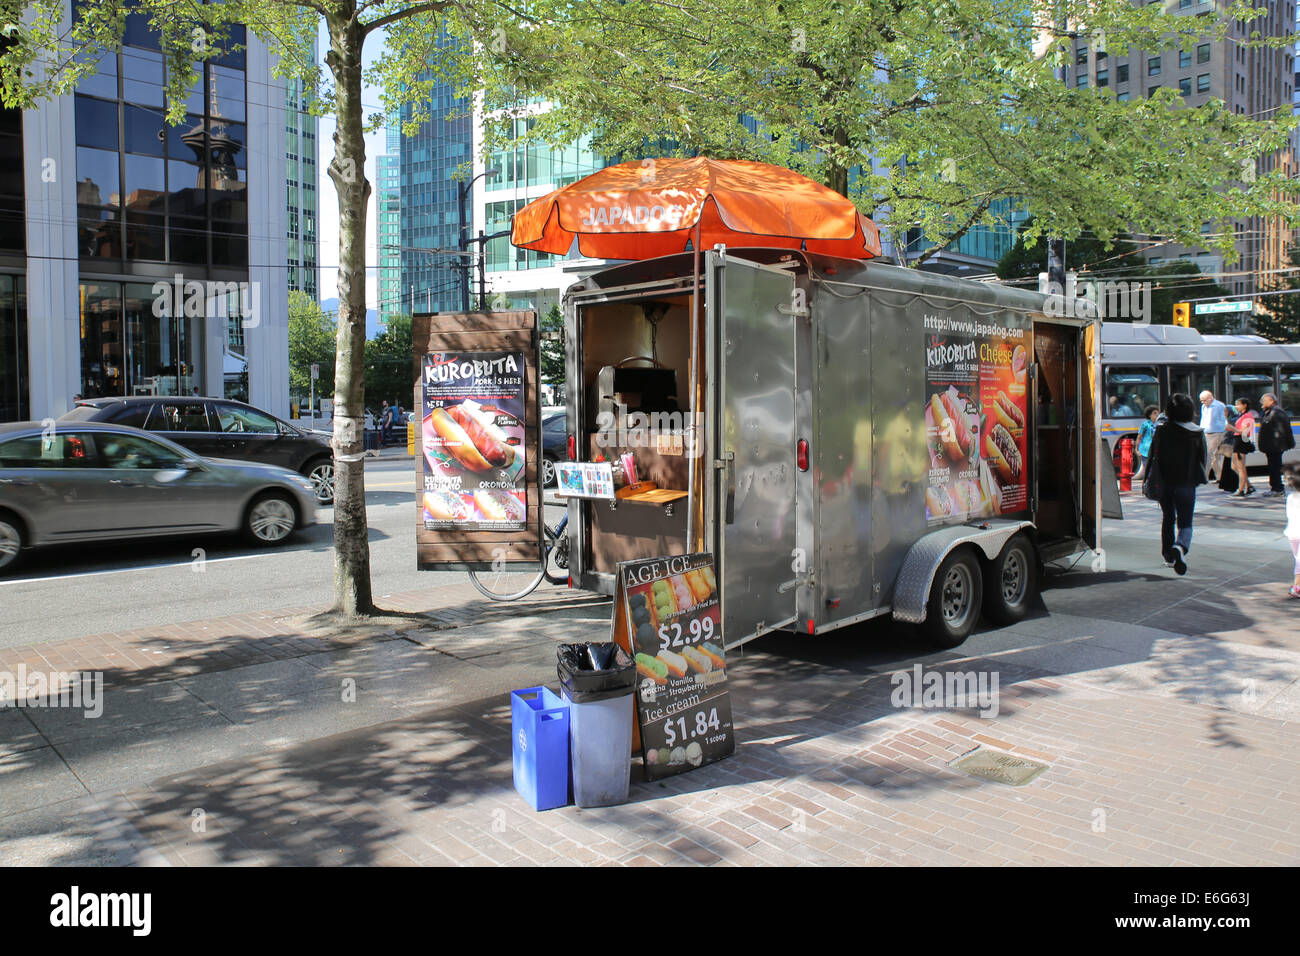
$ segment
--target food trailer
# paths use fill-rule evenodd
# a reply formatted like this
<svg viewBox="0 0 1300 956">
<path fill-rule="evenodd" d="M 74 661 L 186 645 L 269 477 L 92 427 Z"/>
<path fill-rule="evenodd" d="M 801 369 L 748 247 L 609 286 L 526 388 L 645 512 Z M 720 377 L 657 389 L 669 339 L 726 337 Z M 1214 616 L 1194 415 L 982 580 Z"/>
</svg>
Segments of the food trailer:
<svg viewBox="0 0 1300 956">
<path fill-rule="evenodd" d="M 1020 619 L 1035 600 L 1043 563 L 1073 558 L 1095 568 L 1101 556 L 1100 424 L 1097 380 L 1098 322 L 1090 304 L 888 265 L 783 248 L 702 248 L 611 267 L 584 278 L 564 295 L 568 419 L 575 460 L 618 462 L 631 455 L 630 483 L 615 497 L 569 497 L 570 570 L 575 587 L 613 594 L 619 563 L 654 556 L 711 552 L 716 560 L 726 648 L 779 628 L 814 635 L 883 615 L 917 626 L 932 642 L 948 648 L 964 641 L 981 616 L 1000 625 Z"/>
</svg>

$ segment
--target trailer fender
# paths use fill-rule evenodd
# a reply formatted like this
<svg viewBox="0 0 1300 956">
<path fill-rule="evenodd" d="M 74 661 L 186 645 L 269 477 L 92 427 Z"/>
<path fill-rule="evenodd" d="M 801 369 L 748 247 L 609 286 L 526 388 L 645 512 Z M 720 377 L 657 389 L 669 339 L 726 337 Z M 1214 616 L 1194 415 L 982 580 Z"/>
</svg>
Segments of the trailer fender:
<svg viewBox="0 0 1300 956">
<path fill-rule="evenodd" d="M 930 591 L 936 571 L 954 549 L 969 544 L 978 547 L 986 560 L 995 559 L 1012 535 L 1027 529 L 1032 535 L 1035 527 L 1028 521 L 987 520 L 979 525 L 960 525 L 944 527 L 927 534 L 915 543 L 904 558 L 896 584 L 892 612 L 894 619 L 908 623 L 919 624 L 925 622 Z"/>
</svg>

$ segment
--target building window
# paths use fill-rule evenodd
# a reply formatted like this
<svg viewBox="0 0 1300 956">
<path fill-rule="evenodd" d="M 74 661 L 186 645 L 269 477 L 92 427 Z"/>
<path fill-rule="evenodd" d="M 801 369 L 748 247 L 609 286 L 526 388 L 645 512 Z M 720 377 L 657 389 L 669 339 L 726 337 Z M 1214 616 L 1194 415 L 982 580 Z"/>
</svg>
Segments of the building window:
<svg viewBox="0 0 1300 956">
<path fill-rule="evenodd" d="M 1179 80 L 1179 89 L 1180 95 L 1185 96 L 1191 95 L 1192 86 L 1190 78 L 1183 78 Z"/>
<path fill-rule="evenodd" d="M 1124 91 L 1117 94 L 1117 101 L 1122 102 L 1127 102 L 1129 99 L 1129 91 Z"/>
<path fill-rule="evenodd" d="M 1191 51 L 1181 50 L 1183 51 L 1179 51 L 1179 67 L 1184 68 L 1190 66 L 1192 61 L 1192 55 Z"/>
<path fill-rule="evenodd" d="M 1099 87 L 1108 87 L 1109 83 L 1108 70 L 1098 70 L 1096 74 L 1096 85 Z"/>
<path fill-rule="evenodd" d="M 1204 93 L 1209 92 L 1211 84 L 1210 83 L 1210 74 L 1207 73 L 1198 75 L 1197 80 L 1197 93 Z"/>
<path fill-rule="evenodd" d="M 1158 85 L 1148 88 L 1147 93 L 1148 97 L 1154 96 L 1161 87 Z"/>
<path fill-rule="evenodd" d="M 189 395 L 201 384 L 204 317 L 172 317 L 186 302 L 173 303 L 174 286 L 170 286 L 162 296 L 162 308 L 156 308 L 161 296 L 150 283 L 109 283 L 82 284 L 81 347 L 82 380 L 81 393 L 86 397 L 144 395 Z"/>
<path fill-rule="evenodd" d="M 1128 82 L 1129 78 L 1129 64 L 1125 63 L 1117 66 L 1116 73 L 1116 80 L 1117 84 L 1123 84 Z"/>
<path fill-rule="evenodd" d="M 0 274 L 0 422 L 25 420 L 29 418 L 27 342 L 27 324 L 25 292 L 25 277 Z"/>
<path fill-rule="evenodd" d="M 1079 73 L 1076 78 L 1076 87 L 1082 88 L 1088 86 L 1088 78 L 1086 73 Z"/>
<path fill-rule="evenodd" d="M 1086 65 L 1088 61 L 1088 52 L 1086 48 L 1081 48 L 1076 51 L 1076 64 L 1082 65 Z"/>
<path fill-rule="evenodd" d="M 1161 74 L 1161 57 L 1159 56 L 1148 58 L 1147 65 L 1147 70 L 1148 76 L 1156 76 Z"/>
<path fill-rule="evenodd" d="M 1210 62 L 1211 56 L 1211 45 L 1207 43 L 1197 46 L 1196 63 L 1201 64 Z"/>
</svg>

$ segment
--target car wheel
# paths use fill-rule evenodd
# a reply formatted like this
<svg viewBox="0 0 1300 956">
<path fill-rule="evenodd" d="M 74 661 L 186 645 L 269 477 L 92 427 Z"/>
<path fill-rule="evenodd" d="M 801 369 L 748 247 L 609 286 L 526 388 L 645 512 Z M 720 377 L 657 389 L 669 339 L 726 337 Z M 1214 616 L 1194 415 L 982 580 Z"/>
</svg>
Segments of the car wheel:
<svg viewBox="0 0 1300 956">
<path fill-rule="evenodd" d="M 312 482 L 317 502 L 322 505 L 329 505 L 333 503 L 335 491 L 335 471 L 333 459 L 322 459 L 309 463 L 304 475 Z"/>
<path fill-rule="evenodd" d="M 7 514 L 0 513 L 0 574 L 9 572 L 19 564 L 25 544 L 24 531 L 22 526 L 18 519 Z"/>
<path fill-rule="evenodd" d="M 550 487 L 555 484 L 556 474 L 556 468 L 555 463 L 550 457 L 544 457 L 542 461 L 542 483 L 543 487 Z"/>
<path fill-rule="evenodd" d="M 1016 534 L 1007 543 L 994 561 L 990 564 L 984 585 L 984 612 L 987 619 L 996 625 L 1010 625 L 1024 619 L 1037 592 L 1037 555 L 1027 536 L 1023 534 Z"/>
<path fill-rule="evenodd" d="M 281 543 L 290 537 L 297 525 L 297 515 L 293 504 L 287 496 L 276 492 L 268 492 L 257 497 L 250 506 L 246 515 L 243 529 L 245 538 L 252 543 L 261 546 L 269 546 Z"/>
<path fill-rule="evenodd" d="M 979 562 L 969 549 L 960 549 L 949 554 L 941 564 L 932 581 L 925 620 L 919 628 L 931 645 L 946 649 L 959 646 L 970 634 L 979 618 L 983 595 L 982 576 Z"/>
</svg>

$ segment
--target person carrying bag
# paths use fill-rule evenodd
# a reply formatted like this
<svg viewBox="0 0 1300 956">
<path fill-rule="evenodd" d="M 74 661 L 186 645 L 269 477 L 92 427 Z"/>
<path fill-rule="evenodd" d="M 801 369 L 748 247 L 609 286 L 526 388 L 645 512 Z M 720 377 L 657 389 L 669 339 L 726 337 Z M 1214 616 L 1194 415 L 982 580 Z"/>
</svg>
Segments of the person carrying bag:
<svg viewBox="0 0 1300 956">
<path fill-rule="evenodd" d="M 1197 486 L 1206 483 L 1207 447 L 1204 432 L 1194 421 L 1194 405 L 1192 399 L 1182 392 L 1171 395 L 1153 437 L 1143 489 L 1144 496 L 1159 502 L 1162 511 L 1161 556 L 1181 576 L 1188 570 L 1185 559 L 1190 549 Z"/>
</svg>

